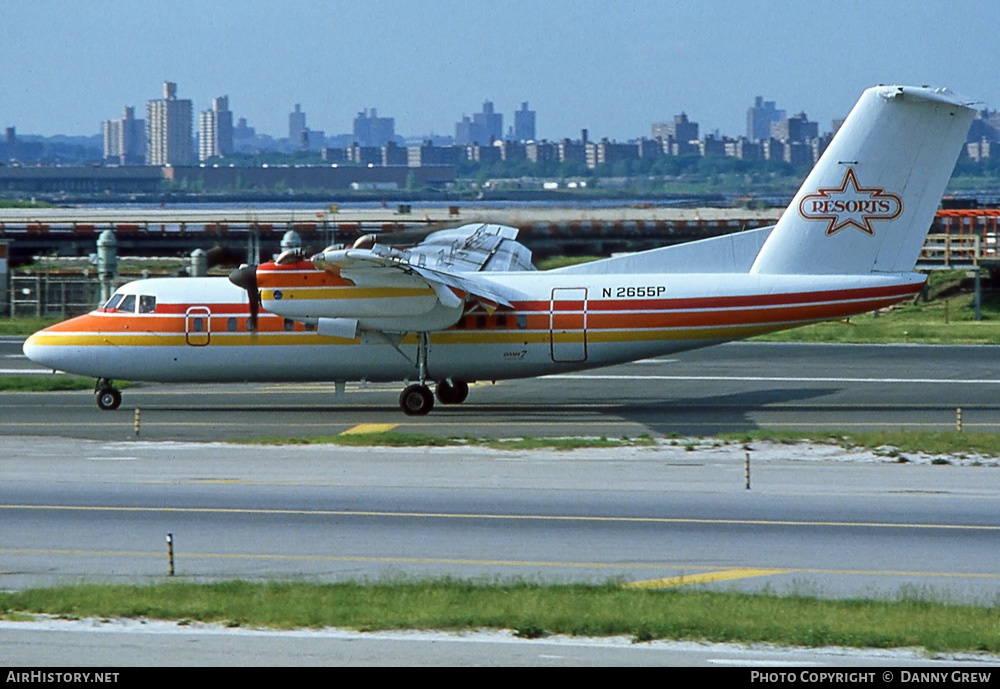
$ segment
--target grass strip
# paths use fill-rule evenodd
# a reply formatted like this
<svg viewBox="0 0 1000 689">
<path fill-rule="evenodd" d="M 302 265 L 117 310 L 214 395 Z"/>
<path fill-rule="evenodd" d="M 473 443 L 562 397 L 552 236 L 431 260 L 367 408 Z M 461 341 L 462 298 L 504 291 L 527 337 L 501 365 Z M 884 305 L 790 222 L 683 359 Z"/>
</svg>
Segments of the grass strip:
<svg viewBox="0 0 1000 689">
<path fill-rule="evenodd" d="M 365 631 L 407 629 L 461 630 L 480 629 L 511 629 L 528 638 L 553 633 L 587 636 L 630 635 L 637 641 L 664 639 L 783 644 L 811 647 L 830 646 L 884 648 L 921 647 L 931 651 L 965 651 L 1000 652 L 1000 610 L 995 606 L 952 605 L 911 596 L 892 601 L 818 599 L 811 597 L 623 588 L 619 583 L 546 585 L 521 581 L 472 581 L 444 579 L 364 583 L 226 582 L 203 584 L 172 582 L 145 586 L 81 585 L 0 593 L 0 612 L 4 616 L 44 613 L 72 618 L 95 617 L 148 618 L 279 629 L 339 627 Z"/>
<path fill-rule="evenodd" d="M 936 455 L 949 455 L 976 454 L 986 456 L 1000 456 L 1000 434 L 951 431 L 934 431 L 910 430 L 853 432 L 835 431 L 791 431 L 767 429 L 717 434 L 717 439 L 741 443 L 764 442 L 787 443 L 808 442 L 840 446 L 844 448 L 865 448 L 870 449 L 891 448 L 899 452 L 922 453 Z M 891 451 L 886 454 L 892 457 Z"/>
<path fill-rule="evenodd" d="M 375 446 L 384 447 L 482 447 L 505 450 L 532 450 L 536 449 L 569 450 L 591 448 L 616 448 L 654 445 L 657 441 L 646 434 L 635 438 L 622 437 L 617 439 L 604 437 L 596 438 L 518 438 L 504 439 L 461 437 L 445 437 L 422 434 L 401 433 L 386 431 L 382 432 L 293 437 L 269 436 L 246 439 L 238 439 L 229 441 L 238 444 L 269 445 L 313 445 L 317 444 L 359 447 Z"/>
<path fill-rule="evenodd" d="M 40 373 L 32 375 L 22 375 L 0 376 L 0 391 L 17 392 L 37 392 L 58 391 L 93 390 L 95 385 L 95 379 L 71 375 L 49 374 Z M 125 386 L 116 381 L 115 386 L 121 388 Z"/>
</svg>

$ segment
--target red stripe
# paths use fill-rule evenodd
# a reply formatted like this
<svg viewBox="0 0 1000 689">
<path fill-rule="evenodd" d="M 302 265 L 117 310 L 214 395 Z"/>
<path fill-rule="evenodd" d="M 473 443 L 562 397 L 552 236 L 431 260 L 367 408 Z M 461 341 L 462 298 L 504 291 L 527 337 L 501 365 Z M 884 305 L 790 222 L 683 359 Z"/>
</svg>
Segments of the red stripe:
<svg viewBox="0 0 1000 689">
<path fill-rule="evenodd" d="M 758 295 L 706 297 L 697 297 L 677 299 L 612 299 L 592 297 L 587 302 L 587 311 L 660 311 L 690 309 L 715 309 L 770 306 L 786 306 L 796 304 L 817 304 L 826 302 L 883 298 L 904 298 L 920 291 L 922 284 L 912 284 L 881 287 Z M 521 301 L 513 303 L 516 308 L 523 311 L 548 311 L 551 307 L 550 301 Z"/>
</svg>

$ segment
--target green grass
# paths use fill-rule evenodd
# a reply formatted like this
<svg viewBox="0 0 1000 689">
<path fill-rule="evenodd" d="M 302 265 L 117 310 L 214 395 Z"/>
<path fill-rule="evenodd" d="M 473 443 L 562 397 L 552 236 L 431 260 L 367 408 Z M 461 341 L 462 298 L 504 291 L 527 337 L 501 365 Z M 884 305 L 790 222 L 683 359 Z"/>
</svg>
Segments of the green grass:
<svg viewBox="0 0 1000 689">
<path fill-rule="evenodd" d="M 0 391 L 42 392 L 53 391 L 93 390 L 95 386 L 95 378 L 86 378 L 73 375 L 53 374 L 36 374 L 32 375 L 22 375 L 0 376 Z M 126 387 L 117 380 L 114 385 L 120 389 Z"/>
<path fill-rule="evenodd" d="M 0 335 L 5 336 L 26 336 L 62 321 L 62 317 L 50 318 L 19 317 L 15 318 L 0 318 Z"/>
<path fill-rule="evenodd" d="M 145 586 L 83 585 L 0 593 L 1 616 L 45 613 L 70 618 L 109 617 L 148 618 L 282 629 L 335 627 L 362 630 L 427 629 L 444 630 L 511 629 L 528 638 L 551 633 L 593 636 L 628 635 L 637 640 L 674 639 L 798 645 L 890 648 L 921 647 L 930 651 L 969 651 L 1000 652 L 1000 608 L 993 606 L 951 605 L 915 596 L 892 601 L 860 600 L 826 600 L 808 597 L 625 588 L 620 583 L 546 585 L 521 581 L 470 581 L 444 579 L 322 584 L 285 582 L 255 583 L 233 581 L 208 584 L 173 582 Z"/>
<path fill-rule="evenodd" d="M 560 438 L 534 437 L 506 438 L 447 437 L 389 431 L 384 432 L 292 437 L 269 436 L 227 441 L 236 444 L 261 445 L 331 445 L 359 447 L 480 447 L 501 450 L 554 450 L 559 451 L 654 446 L 661 442 L 682 446 L 691 451 L 704 447 L 716 447 L 727 442 L 748 444 L 763 441 L 787 444 L 806 442 L 839 446 L 845 448 L 893 448 L 900 452 L 946 455 L 976 454 L 988 457 L 1000 457 L 1000 434 L 950 431 L 928 431 L 912 430 L 853 432 L 835 430 L 821 431 L 801 431 L 758 429 L 751 431 L 721 433 L 711 438 L 684 441 L 675 439 L 659 441 L 646 434 L 631 438 L 582 437 Z"/>
<path fill-rule="evenodd" d="M 483 447 L 506 450 L 533 450 L 537 449 L 568 450 L 591 448 L 615 448 L 652 445 L 657 441 L 646 435 L 633 438 L 622 437 L 617 439 L 577 437 L 571 438 L 524 438 L 502 439 L 462 437 L 443 437 L 424 434 L 398 433 L 386 430 L 385 432 L 293 437 L 269 436 L 230 441 L 239 444 L 272 445 L 317 445 L 404 447 Z"/>
</svg>

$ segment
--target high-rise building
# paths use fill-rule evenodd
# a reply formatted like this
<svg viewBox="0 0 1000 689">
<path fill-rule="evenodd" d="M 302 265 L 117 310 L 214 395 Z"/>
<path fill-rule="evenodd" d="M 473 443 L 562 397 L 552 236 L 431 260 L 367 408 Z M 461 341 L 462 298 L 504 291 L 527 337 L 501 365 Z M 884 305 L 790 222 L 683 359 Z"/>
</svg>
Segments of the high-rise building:
<svg viewBox="0 0 1000 689">
<path fill-rule="evenodd" d="M 523 142 L 536 140 L 536 112 L 528 109 L 528 102 L 522 102 L 520 110 L 515 111 L 514 116 L 514 125 L 513 136 L 514 140 Z"/>
<path fill-rule="evenodd" d="M 146 160 L 146 121 L 134 118 L 134 107 L 124 107 L 123 118 L 119 120 L 108 120 L 103 123 L 104 160 L 122 165 L 142 165 Z"/>
<path fill-rule="evenodd" d="M 176 83 L 164 82 L 164 99 L 147 101 L 147 163 L 151 165 L 175 165 L 192 163 L 194 159 L 194 152 L 192 142 L 192 104 L 190 100 L 179 100 L 176 96 Z"/>
<path fill-rule="evenodd" d="M 785 119 L 785 111 L 776 109 L 774 101 L 763 101 L 762 96 L 757 96 L 752 107 L 747 110 L 747 139 L 753 142 L 758 142 L 769 138 L 771 134 L 771 125 Z"/>
<path fill-rule="evenodd" d="M 203 161 L 212 158 L 226 157 L 233 152 L 233 128 L 232 113 L 228 107 L 228 95 L 213 99 L 213 106 L 211 110 L 202 111 L 199 117 L 199 160 Z"/>
<path fill-rule="evenodd" d="M 304 137 L 306 131 L 306 114 L 301 109 L 300 104 L 295 104 L 295 110 L 289 114 L 289 136 L 290 144 L 293 149 L 301 149 L 306 147 L 306 141 Z"/>
<path fill-rule="evenodd" d="M 464 145 L 476 143 L 482 145 L 490 145 L 494 141 L 502 140 L 503 130 L 503 118 L 502 114 L 494 112 L 494 107 L 492 101 L 484 101 L 482 112 L 473 114 L 472 119 L 464 116 L 462 121 L 456 124 L 455 144 Z"/>
<path fill-rule="evenodd" d="M 671 138 L 676 141 L 687 142 L 694 141 L 699 138 L 699 125 L 695 122 L 690 122 L 686 113 L 682 112 L 681 114 L 674 117 L 673 122 L 657 123 L 652 125 L 652 138 L 664 140 Z"/>
<path fill-rule="evenodd" d="M 366 109 L 358 113 L 353 123 L 353 130 L 354 142 L 364 147 L 383 146 L 394 138 L 395 134 L 394 127 L 394 118 L 388 117 L 378 117 L 376 108 L 372 108 L 370 111 Z"/>
<path fill-rule="evenodd" d="M 794 116 L 771 124 L 770 137 L 786 143 L 791 142 L 797 142 L 801 143 L 818 138 L 818 123 L 809 121 L 804 112 Z"/>
</svg>

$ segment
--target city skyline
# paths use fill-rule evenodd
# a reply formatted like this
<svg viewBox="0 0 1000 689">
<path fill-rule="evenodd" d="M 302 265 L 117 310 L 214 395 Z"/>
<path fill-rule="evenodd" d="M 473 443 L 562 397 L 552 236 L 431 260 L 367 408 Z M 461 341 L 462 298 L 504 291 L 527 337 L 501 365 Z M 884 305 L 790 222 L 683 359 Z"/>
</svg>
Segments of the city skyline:
<svg viewBox="0 0 1000 689">
<path fill-rule="evenodd" d="M 522 101 L 538 113 L 538 139 L 575 138 L 584 127 L 596 138 L 626 140 L 648 135 L 650 123 L 666 121 L 683 110 L 707 132 L 745 134 L 747 109 L 758 94 L 791 113 L 804 112 L 825 131 L 833 119 L 844 117 L 863 89 L 875 83 L 925 83 L 946 86 L 985 105 L 997 103 L 1000 87 L 987 50 L 971 28 L 990 20 L 994 4 L 976 0 L 947 5 L 893 1 L 799 4 L 769 0 L 758 3 L 677 4 L 637 1 L 612 8 L 585 0 L 536 3 L 518 0 L 487 8 L 463 2 L 302 2 L 294 6 L 250 1 L 239 4 L 182 0 L 168 4 L 138 0 L 125 13 L 112 1 L 9 0 L 0 7 L 0 23 L 8 29 L 0 46 L 0 125 L 33 135 L 92 135 L 129 105 L 141 112 L 166 80 L 179 84 L 197 112 L 206 111 L 217 96 L 228 95 L 235 118 L 242 117 L 259 132 L 281 137 L 287 130 L 287 114 L 297 102 L 309 115 L 309 128 L 334 134 L 349 131 L 357 111 L 372 107 L 395 119 L 397 134 L 454 136 L 454 124 L 489 100 L 503 116 L 506 130 Z"/>
</svg>

